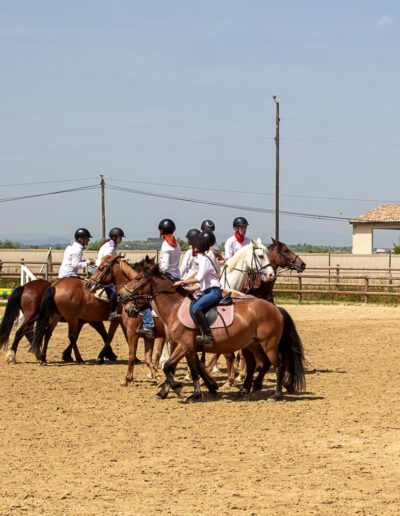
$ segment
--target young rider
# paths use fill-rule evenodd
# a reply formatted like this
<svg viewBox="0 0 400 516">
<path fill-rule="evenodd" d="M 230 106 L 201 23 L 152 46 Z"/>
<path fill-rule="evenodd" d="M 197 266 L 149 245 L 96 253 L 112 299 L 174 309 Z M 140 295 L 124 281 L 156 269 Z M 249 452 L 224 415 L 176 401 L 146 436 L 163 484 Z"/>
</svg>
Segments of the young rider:
<svg viewBox="0 0 400 516">
<path fill-rule="evenodd" d="M 175 223 L 170 219 L 164 219 L 159 222 L 158 228 L 163 241 L 159 255 L 159 267 L 161 271 L 175 281 L 180 279 L 180 274 L 179 265 L 181 253 L 181 249 L 178 242 L 173 234 L 176 229 Z M 154 321 L 152 315 L 151 308 L 147 308 L 139 312 L 143 319 L 143 326 L 138 331 L 138 333 L 143 333 L 149 338 L 154 338 Z"/>
<path fill-rule="evenodd" d="M 188 231 L 186 235 L 188 242 L 189 247 L 185 254 L 180 267 L 180 275 L 182 279 L 184 279 L 193 276 L 197 270 L 197 265 L 194 257 L 192 251 L 192 242 L 193 238 L 198 236 L 202 232 L 195 228 Z"/>
<path fill-rule="evenodd" d="M 85 247 L 89 242 L 92 237 L 89 231 L 85 228 L 78 228 L 75 232 L 73 241 L 66 247 L 58 276 L 59 278 L 72 277 L 79 277 L 78 273 L 79 269 L 84 269 L 89 265 L 95 264 L 93 259 L 83 260 L 83 251 Z"/>
<path fill-rule="evenodd" d="M 209 249 L 209 242 L 203 235 L 193 238 L 193 253 L 196 258 L 198 266 L 198 271 L 194 277 L 175 282 L 176 286 L 188 284 L 200 283 L 201 297 L 194 301 L 191 306 L 190 311 L 193 320 L 198 324 L 201 334 L 196 337 L 197 341 L 205 346 L 213 346 L 213 338 L 209 324 L 205 315 L 208 310 L 218 304 L 222 297 L 222 291 L 219 280 L 219 275 L 215 268 L 211 258 L 206 254 Z"/>
<path fill-rule="evenodd" d="M 225 244 L 225 260 L 227 260 L 233 256 L 244 246 L 250 243 L 250 239 L 246 235 L 248 224 L 249 226 L 247 219 L 244 217 L 236 217 L 233 221 L 234 235 L 228 238 Z"/>
<path fill-rule="evenodd" d="M 206 232 L 211 232 L 215 234 L 215 224 L 212 220 L 208 219 L 206 219 L 202 222 L 201 226 L 201 230 L 203 233 Z M 219 249 L 218 245 L 215 240 L 213 246 L 217 252 Z"/>
<path fill-rule="evenodd" d="M 220 270 L 220 265 L 224 264 L 224 259 L 220 252 L 219 252 L 217 244 L 216 246 L 216 241 L 215 234 L 211 231 L 203 231 L 201 234 L 206 238 L 209 244 L 209 250 L 207 251 L 207 255 L 211 258 L 217 267 L 219 272 Z"/>
<path fill-rule="evenodd" d="M 122 241 L 125 236 L 124 231 L 118 227 L 113 227 L 109 232 L 109 238 L 100 248 L 97 255 L 96 266 L 99 266 L 103 257 L 109 255 L 116 256 L 117 252 L 117 247 Z M 110 309 L 108 320 L 112 320 L 118 318 L 119 316 L 117 309 L 118 306 L 116 289 L 114 285 L 107 286 L 105 289 L 109 299 Z"/>
</svg>

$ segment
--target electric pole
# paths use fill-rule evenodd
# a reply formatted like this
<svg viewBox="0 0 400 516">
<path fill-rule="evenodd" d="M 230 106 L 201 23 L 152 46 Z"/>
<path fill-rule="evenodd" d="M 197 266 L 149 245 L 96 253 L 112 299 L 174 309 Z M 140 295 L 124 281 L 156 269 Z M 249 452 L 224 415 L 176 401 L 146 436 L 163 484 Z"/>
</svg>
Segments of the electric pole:
<svg viewBox="0 0 400 516">
<path fill-rule="evenodd" d="M 275 96 L 273 96 L 276 108 L 276 134 L 274 140 L 275 140 L 276 154 L 276 174 L 275 197 L 275 238 L 279 241 L 279 216 L 280 212 L 279 203 L 279 196 L 280 180 L 279 176 L 280 172 L 279 151 L 279 147 L 280 141 L 279 139 L 280 135 L 280 125 L 279 106 L 279 102 Z"/>
<path fill-rule="evenodd" d="M 105 183 L 103 175 L 100 175 L 101 179 L 100 183 L 101 191 L 101 207 L 102 227 L 102 240 L 105 240 L 106 230 L 105 209 Z"/>
</svg>

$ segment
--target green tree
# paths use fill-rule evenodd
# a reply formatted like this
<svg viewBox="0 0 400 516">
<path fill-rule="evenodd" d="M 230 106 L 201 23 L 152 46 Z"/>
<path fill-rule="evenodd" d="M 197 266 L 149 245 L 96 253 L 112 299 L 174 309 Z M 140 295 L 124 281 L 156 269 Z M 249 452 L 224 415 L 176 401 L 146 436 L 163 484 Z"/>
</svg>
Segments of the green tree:
<svg viewBox="0 0 400 516">
<path fill-rule="evenodd" d="M 394 243 L 393 246 L 393 253 L 396 254 L 400 254 L 400 244 L 398 244 Z"/>
<path fill-rule="evenodd" d="M 0 248 L 3 249 L 17 249 L 21 248 L 21 246 L 20 244 L 7 239 L 6 240 L 0 241 Z"/>
</svg>

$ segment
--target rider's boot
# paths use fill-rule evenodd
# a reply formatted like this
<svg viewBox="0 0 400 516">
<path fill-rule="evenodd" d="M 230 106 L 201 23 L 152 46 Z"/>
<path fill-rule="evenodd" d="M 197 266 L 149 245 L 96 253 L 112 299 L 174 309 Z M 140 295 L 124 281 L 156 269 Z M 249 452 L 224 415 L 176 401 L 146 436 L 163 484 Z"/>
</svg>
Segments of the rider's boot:
<svg viewBox="0 0 400 516">
<path fill-rule="evenodd" d="M 196 336 L 196 341 L 206 347 L 213 347 L 214 341 L 211 331 L 209 323 L 206 317 L 200 309 L 196 314 L 196 320 L 198 324 L 200 331 L 200 335 Z"/>
<path fill-rule="evenodd" d="M 110 295 L 109 299 L 110 309 L 108 320 L 111 321 L 120 317 L 120 315 L 117 310 L 118 309 L 118 305 L 117 296 L 116 292 L 114 292 Z"/>
</svg>

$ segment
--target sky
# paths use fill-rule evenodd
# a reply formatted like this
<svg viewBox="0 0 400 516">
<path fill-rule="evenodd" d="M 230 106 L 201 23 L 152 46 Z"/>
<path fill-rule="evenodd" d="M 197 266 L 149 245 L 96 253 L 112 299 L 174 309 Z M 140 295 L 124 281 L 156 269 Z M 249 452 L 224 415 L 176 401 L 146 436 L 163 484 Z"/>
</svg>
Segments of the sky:
<svg viewBox="0 0 400 516">
<path fill-rule="evenodd" d="M 357 216 L 386 202 L 399 202 L 400 115 L 400 70 L 398 63 L 400 8 L 399 1 L 337 1 L 201 0 L 70 0 L 64 3 L 47 0 L 0 0 L 0 199 L 99 184 L 100 174 L 105 176 L 107 227 L 122 226 L 129 239 L 157 236 L 158 221 L 166 216 L 175 220 L 179 237 L 206 218 L 215 220 L 219 241 L 230 235 L 233 217 L 240 215 L 250 220 L 249 235 L 267 240 L 274 235 L 274 214 L 152 197 L 107 188 L 111 186 L 257 208 L 275 209 L 275 94 L 280 102 L 281 210 L 346 218 Z M 100 192 L 96 189 L 0 203 L 0 238 L 52 237 L 69 238 L 77 227 L 86 226 L 97 239 L 101 233 Z M 288 243 L 351 245 L 351 227 L 347 221 L 331 221 L 280 215 L 280 239 Z M 375 243 L 379 248 L 399 241 L 399 232 L 378 232 Z"/>
</svg>

